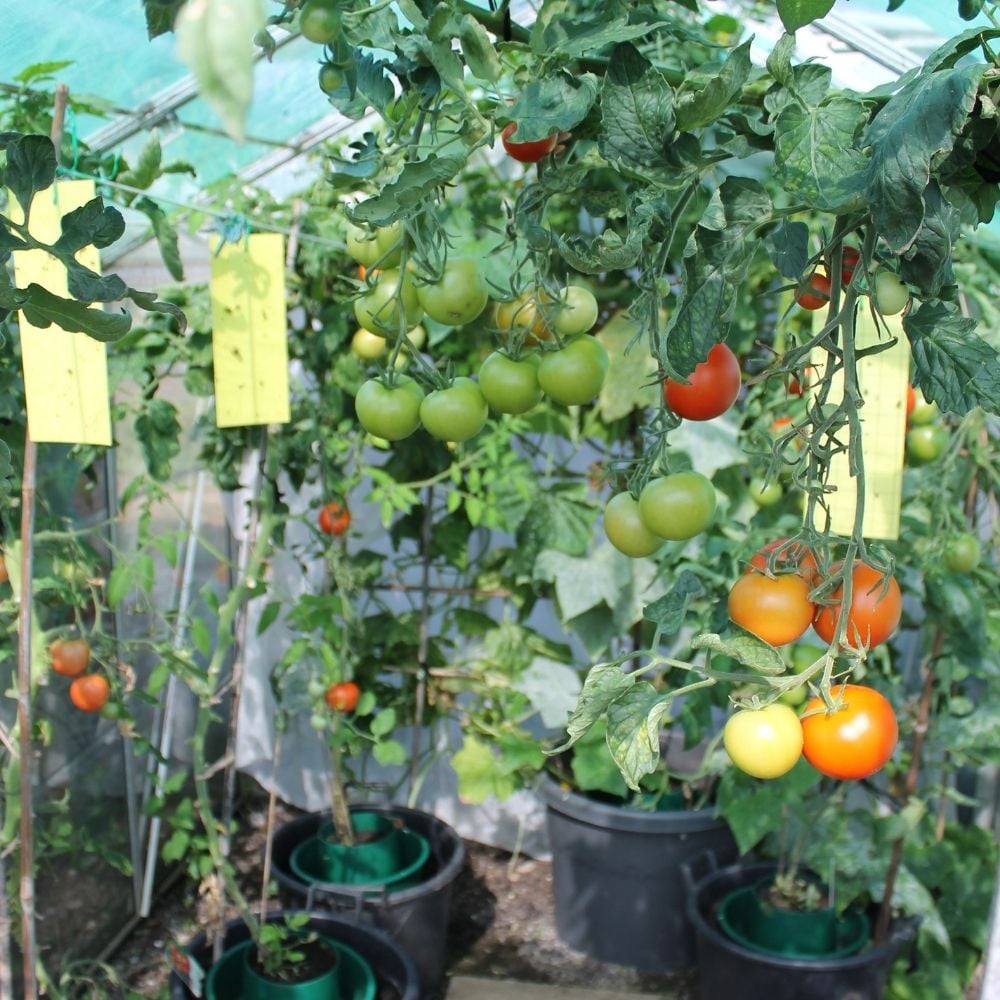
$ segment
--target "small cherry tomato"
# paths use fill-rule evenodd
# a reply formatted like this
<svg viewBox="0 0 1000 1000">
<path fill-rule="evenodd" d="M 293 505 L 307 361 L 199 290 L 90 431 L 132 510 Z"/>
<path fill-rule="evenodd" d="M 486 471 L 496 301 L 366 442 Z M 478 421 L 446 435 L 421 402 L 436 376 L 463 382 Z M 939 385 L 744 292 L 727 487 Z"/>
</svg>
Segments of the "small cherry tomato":
<svg viewBox="0 0 1000 1000">
<path fill-rule="evenodd" d="M 82 711 L 90 713 L 99 711 L 107 703 L 110 693 L 110 686 L 108 682 L 102 675 L 94 674 L 83 674 L 74 679 L 70 685 L 69 692 L 70 698 L 75 707 Z"/>
<path fill-rule="evenodd" d="M 880 269 L 874 274 L 872 290 L 873 299 L 876 310 L 883 316 L 895 315 L 903 311 L 910 299 L 910 294 L 907 287 L 895 272 L 885 269 Z"/>
<path fill-rule="evenodd" d="M 945 564 L 950 571 L 958 573 L 967 573 L 977 568 L 981 560 L 981 549 L 980 544 L 976 536 L 970 533 L 961 533 L 947 540 L 944 550 L 944 558 Z"/>
<path fill-rule="evenodd" d="M 775 479 L 765 483 L 763 479 L 755 478 L 748 484 L 748 492 L 752 500 L 758 507 L 765 508 L 773 506 L 781 501 L 783 494 L 781 486 Z"/>
<path fill-rule="evenodd" d="M 630 492 L 626 491 L 613 496 L 607 503 L 604 514 L 604 524 L 607 537 L 614 547 L 627 556 L 637 558 L 650 555 L 663 545 L 664 539 L 650 530 L 643 522 L 640 514 L 638 502 Z"/>
<path fill-rule="evenodd" d="M 844 245 L 842 249 L 842 269 L 841 273 L 843 286 L 846 287 L 851 283 L 856 268 L 860 259 L 860 253 L 858 249 L 852 246 Z"/>
<path fill-rule="evenodd" d="M 687 384 L 668 378 L 663 383 L 664 399 L 672 411 L 684 419 L 702 421 L 716 418 L 730 408 L 738 396 L 741 384 L 741 373 L 738 360 L 730 348 L 723 343 L 717 343 L 711 348 L 705 361 L 698 364 L 688 378 Z"/>
<path fill-rule="evenodd" d="M 558 139 L 558 133 L 554 133 L 543 139 L 520 142 L 511 139 L 517 128 L 517 123 L 511 122 L 501 131 L 501 138 L 505 151 L 514 159 L 523 163 L 535 163 L 549 155 L 555 149 Z"/>
<path fill-rule="evenodd" d="M 738 625 L 773 646 L 780 646 L 798 640 L 809 627 L 815 615 L 815 607 L 808 599 L 810 586 L 799 574 L 789 573 L 771 577 L 759 572 L 743 574 L 733 585 L 728 595 L 728 608 L 731 619 Z"/>
<path fill-rule="evenodd" d="M 912 408 L 908 409 L 909 423 L 914 426 L 924 426 L 930 424 L 937 418 L 939 411 L 937 403 L 928 401 L 920 390 L 914 390 L 914 402 Z"/>
<path fill-rule="evenodd" d="M 717 502 L 715 488 L 707 477 L 694 471 L 676 473 L 650 480 L 642 490 L 638 502 L 640 518 L 647 529 L 660 537 L 675 541 L 686 540 L 705 530 L 711 523 L 714 516 Z"/>
<path fill-rule="evenodd" d="M 351 516 L 346 504 L 333 501 L 324 505 L 320 510 L 318 516 L 318 522 L 321 532 L 338 536 L 344 534 L 349 528 L 351 521 Z"/>
<path fill-rule="evenodd" d="M 327 689 L 324 697 L 328 706 L 335 711 L 344 712 L 354 711 L 358 703 L 360 695 L 360 688 L 355 682 L 351 681 L 332 683 Z"/>
<path fill-rule="evenodd" d="M 906 454 L 912 463 L 919 465 L 930 463 L 942 455 L 947 448 L 949 441 L 949 435 L 946 429 L 939 424 L 912 426 L 906 433 Z"/>
<path fill-rule="evenodd" d="M 892 755 L 898 738 L 898 725 L 894 711 L 883 695 L 871 688 L 849 684 L 831 689 L 834 702 L 842 702 L 841 708 L 828 713 L 822 698 L 816 697 L 809 702 L 801 722 L 803 737 L 803 753 L 810 764 L 826 776 L 843 780 L 855 780 L 867 777 L 882 768 Z"/>
<path fill-rule="evenodd" d="M 727 721 L 723 734 L 724 746 L 734 764 L 741 770 L 754 777 L 768 779 L 780 777 L 792 769 L 800 758 L 803 746 L 803 729 L 798 717 L 791 707 L 778 703 L 774 703 L 760 710 L 746 709 L 739 711 Z"/>
<path fill-rule="evenodd" d="M 854 648 L 861 646 L 872 648 L 887 640 L 899 623 L 902 611 L 902 599 L 899 586 L 894 577 L 885 578 L 879 571 L 860 561 L 855 561 L 852 572 L 851 604 L 846 625 L 845 643 Z M 813 625 L 816 632 L 825 643 L 831 644 L 838 630 L 844 589 L 838 588 L 831 597 L 831 603 L 820 607 Z M 834 564 L 832 571 L 837 572 L 843 564 Z"/>
<path fill-rule="evenodd" d="M 83 674 L 89 664 L 91 653 L 88 641 L 82 638 L 60 638 L 52 642 L 49 647 L 52 668 L 55 673 L 69 677 L 76 677 Z"/>
<path fill-rule="evenodd" d="M 828 304 L 830 299 L 831 282 L 828 276 L 823 271 L 814 271 L 809 280 L 808 287 L 800 291 L 797 298 L 797 302 L 802 308 L 812 311 L 822 308 Z"/>
</svg>

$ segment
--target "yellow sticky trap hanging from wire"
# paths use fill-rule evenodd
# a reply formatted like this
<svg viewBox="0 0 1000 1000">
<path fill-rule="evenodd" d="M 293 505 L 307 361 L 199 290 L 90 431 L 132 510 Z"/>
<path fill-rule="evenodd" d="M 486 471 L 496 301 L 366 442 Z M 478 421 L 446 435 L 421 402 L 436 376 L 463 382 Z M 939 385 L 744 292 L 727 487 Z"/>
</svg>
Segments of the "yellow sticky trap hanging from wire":
<svg viewBox="0 0 1000 1000">
<path fill-rule="evenodd" d="M 65 331 L 53 325 L 46 328 L 34 327 L 21 313 L 19 324 L 29 434 L 35 442 L 92 444 L 110 446 L 112 441 L 108 384 L 106 345 L 82 333 Z M 40 241 L 52 244 L 60 237 L 62 217 L 95 197 L 95 186 L 91 180 L 59 181 L 55 186 L 36 194 L 31 205 L 30 232 Z M 58 295 L 69 296 L 66 266 L 41 249 L 13 253 L 15 283 L 20 288 L 34 282 Z M 87 246 L 76 255 L 80 263 L 96 272 L 100 269 L 99 252 L 94 246 Z M 15 198 L 8 195 L 8 204 L 16 222 L 24 221 Z"/>
<path fill-rule="evenodd" d="M 899 316 L 882 317 L 884 327 L 880 332 L 865 300 L 858 308 L 856 327 L 856 345 L 859 350 L 887 341 L 890 335 L 898 340 L 892 347 L 861 359 L 858 364 L 859 387 L 865 404 L 859 411 L 866 486 L 864 501 L 863 536 L 894 541 L 899 535 L 901 496 L 906 423 L 906 402 L 910 360 L 909 346 Z M 826 494 L 832 517 L 831 529 L 838 534 L 849 537 L 853 530 L 857 500 L 857 481 L 850 476 L 849 452 L 834 455 L 827 484 L 836 487 L 836 493 Z M 843 374 L 836 374 L 829 397 L 831 405 L 843 399 Z M 812 355 L 812 362 L 821 373 L 826 353 L 818 348 Z M 824 325 L 826 314 L 824 309 L 814 314 L 813 322 L 816 333 Z M 848 432 L 845 427 L 838 434 L 846 442 Z"/>
<path fill-rule="evenodd" d="M 211 303 L 213 330 L 213 353 L 217 427 L 229 427 L 288 422 L 290 418 L 283 238 L 280 234 L 256 233 L 237 243 L 213 243 L 211 269 Z"/>
</svg>

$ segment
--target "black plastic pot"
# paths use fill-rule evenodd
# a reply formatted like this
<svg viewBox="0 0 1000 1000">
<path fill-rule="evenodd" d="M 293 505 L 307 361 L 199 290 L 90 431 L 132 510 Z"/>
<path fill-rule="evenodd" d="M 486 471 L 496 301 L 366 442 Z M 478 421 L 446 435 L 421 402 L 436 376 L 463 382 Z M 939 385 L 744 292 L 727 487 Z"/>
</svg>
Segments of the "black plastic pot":
<svg viewBox="0 0 1000 1000">
<path fill-rule="evenodd" d="M 702 1000 L 731 1000 L 736 989 L 740 1000 L 878 1000 L 882 997 L 890 967 L 902 948 L 914 935 L 919 920 L 907 918 L 894 921 L 887 942 L 847 957 L 828 959 L 804 959 L 762 953 L 745 947 L 728 937 L 718 926 L 714 915 L 727 894 L 774 875 L 777 867 L 773 864 L 733 865 L 719 869 L 715 858 L 707 855 L 685 865 L 685 879 L 688 885 L 687 912 L 695 930 L 700 994 Z"/>
<path fill-rule="evenodd" d="M 465 853 L 463 841 L 448 824 L 425 812 L 395 805 L 357 805 L 351 811 L 377 812 L 403 823 L 406 828 L 424 837 L 430 843 L 430 855 L 415 885 L 396 891 L 343 884 L 305 883 L 293 872 L 290 861 L 292 852 L 298 844 L 314 836 L 322 824 L 329 821 L 330 813 L 313 813 L 298 818 L 276 830 L 272 846 L 272 871 L 279 885 L 280 897 L 285 905 L 305 908 L 311 912 L 322 910 L 350 913 L 354 919 L 373 923 L 393 936 L 416 962 L 425 999 L 441 993 L 445 973 L 448 914 L 451 887 L 464 865 Z"/>
<path fill-rule="evenodd" d="M 559 936 L 567 944 L 597 959 L 651 971 L 673 971 L 694 965 L 693 934 L 685 914 L 681 864 L 709 850 L 726 859 L 735 859 L 737 851 L 729 827 L 709 810 L 642 811 L 599 802 L 567 790 L 547 778 L 540 790 L 547 806 L 547 823 L 552 856 L 556 924 Z"/>
<path fill-rule="evenodd" d="M 413 961 L 400 945 L 384 932 L 369 925 L 356 923 L 333 914 L 311 914 L 307 927 L 332 940 L 346 946 L 363 959 L 376 975 L 378 1000 L 425 1000 L 426 994 L 421 991 L 418 973 Z M 212 950 L 203 931 L 187 944 L 186 949 L 206 971 L 212 966 Z M 223 947 L 227 953 L 249 939 L 249 932 L 241 920 L 227 923 Z M 175 973 L 170 978 L 170 1000 L 194 1000 L 194 996 Z M 280 919 L 284 914 L 274 914 L 271 919 Z M 238 997 L 227 997 L 226 1000 L 243 1000 Z"/>
</svg>

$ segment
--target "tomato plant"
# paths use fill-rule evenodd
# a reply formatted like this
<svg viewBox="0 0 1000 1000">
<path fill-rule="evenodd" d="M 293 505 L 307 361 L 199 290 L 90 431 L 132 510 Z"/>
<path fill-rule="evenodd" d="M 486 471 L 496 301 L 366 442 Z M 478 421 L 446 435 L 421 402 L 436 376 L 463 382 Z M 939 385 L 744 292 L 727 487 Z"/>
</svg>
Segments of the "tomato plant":
<svg viewBox="0 0 1000 1000">
<path fill-rule="evenodd" d="M 664 382 L 663 390 L 666 403 L 680 417 L 690 420 L 708 420 L 717 417 L 730 408 L 738 396 L 741 384 L 741 373 L 738 360 L 727 344 L 719 343 L 712 347 L 706 359 L 695 367 L 686 384 L 667 378 Z"/>
<path fill-rule="evenodd" d="M 759 572 L 749 572 L 741 576 L 733 585 L 729 592 L 728 607 L 730 617 L 736 624 L 774 646 L 780 646 L 798 640 L 812 623 L 816 610 L 808 598 L 810 586 L 799 574 L 788 573 L 773 577 Z"/>
<path fill-rule="evenodd" d="M 865 778 L 881 769 L 893 754 L 898 738 L 898 723 L 892 707 L 884 696 L 872 688 L 853 684 L 846 684 L 831 688 L 831 695 L 837 708 L 829 712 L 821 697 L 814 698 L 808 704 L 802 718 L 803 752 L 810 764 L 826 776 L 843 780 L 855 780 Z"/>
<path fill-rule="evenodd" d="M 539 359 L 535 355 L 515 359 L 500 350 L 488 355 L 480 367 L 478 375 L 480 388 L 485 399 L 491 407 L 501 413 L 518 414 L 527 412 L 540 402 L 543 396 L 538 380 Z"/>
<path fill-rule="evenodd" d="M 569 338 L 589 332 L 597 322 L 599 311 L 597 300 L 590 290 L 580 285 L 569 285 L 561 291 L 556 301 L 554 316 L 552 322 L 553 327 L 561 337 Z"/>
<path fill-rule="evenodd" d="M 650 530 L 643 521 L 640 514 L 638 501 L 627 491 L 615 495 L 607 503 L 604 513 L 604 525 L 607 536 L 612 545 L 625 555 L 636 558 L 650 555 L 663 545 L 664 538 Z"/>
<path fill-rule="evenodd" d="M 812 311 L 825 307 L 830 301 L 831 283 L 829 278 L 824 272 L 816 271 L 810 277 L 807 288 L 800 291 L 797 297 L 797 302 L 802 308 Z"/>
<path fill-rule="evenodd" d="M 55 673 L 70 677 L 76 677 L 84 673 L 90 663 L 91 653 L 89 642 L 83 638 L 59 638 L 52 642 L 49 647 L 52 668 Z"/>
<path fill-rule="evenodd" d="M 318 516 L 318 524 L 321 532 L 338 536 L 343 534 L 350 528 L 351 516 L 347 505 L 338 501 L 331 501 L 321 507 Z"/>
<path fill-rule="evenodd" d="M 378 379 L 371 379 L 363 383 L 357 392 L 355 403 L 358 420 L 364 429 L 375 436 L 391 441 L 402 440 L 415 432 L 420 425 L 420 408 L 425 394 L 417 383 L 405 376 L 398 376 L 395 386 L 388 386 Z"/>
<path fill-rule="evenodd" d="M 591 336 L 583 335 L 569 340 L 562 348 L 544 353 L 538 369 L 538 381 L 544 393 L 555 401 L 567 405 L 581 405 L 591 402 L 599 394 L 608 371 L 609 359 L 607 352 L 601 342 Z"/>
<path fill-rule="evenodd" d="M 488 415 L 487 402 L 478 384 L 469 377 L 459 376 L 447 387 L 429 392 L 420 405 L 420 419 L 428 433 L 441 440 L 456 442 L 466 441 L 480 432 L 485 425 Z"/>
<path fill-rule="evenodd" d="M 554 133 L 543 139 L 518 142 L 511 137 L 516 133 L 517 123 L 511 122 L 502 129 L 501 136 L 502 143 L 507 154 L 517 161 L 524 163 L 535 163 L 545 158 L 555 149 L 558 139 L 558 133 Z"/>
<path fill-rule="evenodd" d="M 860 561 L 855 561 L 852 572 L 851 603 L 847 617 L 845 643 L 853 647 L 864 646 L 870 648 L 881 644 L 893 633 L 900 621 L 902 610 L 902 599 L 899 586 L 894 577 L 887 577 L 874 568 Z M 819 608 L 814 623 L 815 632 L 828 644 L 832 643 L 838 631 L 843 600 L 843 588 L 839 587 L 831 596 L 829 603 Z M 832 567 L 833 573 L 841 569 L 841 563 Z"/>
<path fill-rule="evenodd" d="M 875 307 L 882 316 L 895 315 L 903 311 L 909 302 L 910 294 L 908 289 L 895 272 L 881 268 L 874 274 L 872 292 Z"/>
<path fill-rule="evenodd" d="M 714 487 L 709 479 L 700 473 L 691 471 L 671 474 L 651 480 L 641 491 L 638 503 L 641 522 L 652 532 L 662 538 L 672 540 L 686 540 L 705 530 L 713 519 L 716 506 L 716 495 Z"/>
<path fill-rule="evenodd" d="M 359 685 L 353 681 L 343 681 L 330 684 L 325 691 L 324 698 L 328 706 L 333 710 L 339 712 L 353 712 L 357 706 L 361 693 Z"/>
<path fill-rule="evenodd" d="M 84 712 L 91 713 L 101 710 L 107 702 L 110 695 L 110 685 L 103 675 L 93 674 L 81 674 L 71 682 L 69 690 L 70 699 L 76 708 Z"/>
<path fill-rule="evenodd" d="M 448 260 L 439 279 L 432 283 L 416 285 L 417 300 L 426 314 L 436 321 L 448 325 L 459 326 L 470 322 L 478 317 L 485 309 L 489 300 L 487 284 L 480 265 L 474 259 L 458 257 Z"/>
<path fill-rule="evenodd" d="M 746 709 L 739 711 L 728 719 L 723 732 L 723 744 L 733 763 L 741 770 L 754 777 L 768 779 L 780 777 L 792 769 L 802 755 L 803 747 L 803 727 L 796 713 L 789 706 L 775 703 L 759 710 Z"/>
</svg>

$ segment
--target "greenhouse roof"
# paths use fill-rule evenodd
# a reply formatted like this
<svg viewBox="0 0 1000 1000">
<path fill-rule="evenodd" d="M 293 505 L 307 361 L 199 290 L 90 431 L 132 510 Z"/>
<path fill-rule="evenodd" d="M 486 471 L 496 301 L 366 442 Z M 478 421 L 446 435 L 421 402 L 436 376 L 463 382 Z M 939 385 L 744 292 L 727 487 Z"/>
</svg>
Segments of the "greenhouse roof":
<svg viewBox="0 0 1000 1000">
<path fill-rule="evenodd" d="M 255 96 L 247 119 L 247 141 L 237 144 L 223 132 L 212 110 L 199 98 L 194 80 L 177 56 L 172 34 L 148 40 L 143 5 L 137 0 L 36 0 L 21 6 L 0 50 L 0 86 L 17 87 L 25 67 L 48 62 L 57 54 L 67 63 L 51 63 L 54 73 L 78 100 L 107 109 L 107 118 L 86 114 L 70 116 L 67 128 L 93 148 L 119 152 L 127 158 L 134 157 L 150 129 L 157 128 L 165 159 L 190 163 L 196 174 L 170 173 L 156 182 L 152 197 L 205 204 L 205 187 L 229 174 L 264 183 L 275 195 L 286 196 L 304 188 L 315 174 L 298 157 L 353 124 L 332 108 L 316 85 L 317 47 L 299 36 L 282 34 L 272 62 L 260 59 L 255 73 Z M 887 81 L 919 63 L 945 39 L 970 27 L 956 15 L 954 5 L 932 0 L 907 0 L 901 9 L 888 14 L 885 0 L 851 0 L 850 10 L 840 5 L 830 16 L 798 32 L 800 55 L 829 63 L 837 83 L 860 91 Z M 783 31 L 776 15 L 763 22 L 742 18 L 757 36 L 757 56 L 761 61 Z M 514 3 L 514 17 L 530 22 L 533 9 L 525 2 Z M 739 0 L 714 5 L 714 9 L 741 13 Z"/>
</svg>

